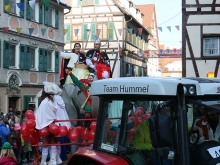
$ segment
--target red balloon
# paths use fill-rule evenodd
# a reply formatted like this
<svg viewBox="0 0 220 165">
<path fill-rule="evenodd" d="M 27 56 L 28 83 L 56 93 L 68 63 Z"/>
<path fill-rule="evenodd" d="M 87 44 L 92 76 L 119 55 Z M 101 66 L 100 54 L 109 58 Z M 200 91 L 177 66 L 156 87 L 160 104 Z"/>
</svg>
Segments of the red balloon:
<svg viewBox="0 0 220 165">
<path fill-rule="evenodd" d="M 41 137 L 45 137 L 49 135 L 49 128 L 47 127 L 44 128 L 38 131 L 39 136 Z"/>
<path fill-rule="evenodd" d="M 92 130 L 90 130 L 89 133 L 89 138 L 90 140 L 94 140 L 95 132 Z"/>
<path fill-rule="evenodd" d="M 138 117 L 143 115 L 145 112 L 143 107 L 137 107 L 135 111 L 134 116 L 138 116 Z"/>
<path fill-rule="evenodd" d="M 24 136 L 22 133 L 22 136 L 23 140 L 27 140 L 28 142 L 29 138 L 29 134 L 25 134 Z"/>
<path fill-rule="evenodd" d="M 30 130 L 30 128 L 34 128 L 36 124 L 35 120 L 31 119 L 29 119 L 26 121 L 26 125 Z"/>
<path fill-rule="evenodd" d="M 83 133 L 82 140 L 88 141 L 89 139 L 89 132 L 88 128 L 85 128 L 84 132 Z"/>
<path fill-rule="evenodd" d="M 79 135 L 77 129 L 72 129 L 68 135 L 68 136 L 71 141 L 75 141 L 78 140 Z"/>
<path fill-rule="evenodd" d="M 77 126 L 76 129 L 78 132 L 79 136 L 82 136 L 83 132 L 83 127 L 81 126 Z"/>
<path fill-rule="evenodd" d="M 20 133 L 23 135 L 28 135 L 29 134 L 28 131 L 28 127 L 27 129 L 26 123 L 22 123 L 20 130 Z"/>
<path fill-rule="evenodd" d="M 32 128 L 28 129 L 29 134 L 34 134 L 36 132 L 35 128 Z"/>
<path fill-rule="evenodd" d="M 35 116 L 33 111 L 32 110 L 28 110 L 25 112 L 25 116 L 29 119 L 31 119 L 35 120 Z"/>
<path fill-rule="evenodd" d="M 54 133 L 52 134 L 57 135 L 59 132 L 59 126 L 57 124 L 53 123 L 52 122 L 49 126 L 49 132 Z"/>
<path fill-rule="evenodd" d="M 66 126 L 60 126 L 59 131 L 59 133 L 58 134 L 62 137 L 67 135 L 67 130 L 68 130 Z"/>
<path fill-rule="evenodd" d="M 91 131 L 92 129 L 95 133 L 96 127 L 96 122 L 94 120 L 90 125 Z"/>
<path fill-rule="evenodd" d="M 73 129 L 74 131 L 74 128 L 72 127 L 70 127 L 67 133 L 68 136 L 70 134 Z"/>
<path fill-rule="evenodd" d="M 38 140 L 37 142 L 37 138 L 36 134 L 30 134 L 29 137 L 29 141 L 31 145 L 37 144 Z"/>
</svg>

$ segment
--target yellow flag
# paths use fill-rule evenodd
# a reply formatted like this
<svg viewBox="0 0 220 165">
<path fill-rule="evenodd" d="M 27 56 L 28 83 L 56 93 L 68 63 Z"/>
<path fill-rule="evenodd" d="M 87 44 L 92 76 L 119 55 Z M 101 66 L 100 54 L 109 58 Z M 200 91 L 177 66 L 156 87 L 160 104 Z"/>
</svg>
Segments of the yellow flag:
<svg viewBox="0 0 220 165">
<path fill-rule="evenodd" d="M 22 29 L 23 28 L 16 28 L 18 34 L 20 34 L 20 33 Z"/>
<path fill-rule="evenodd" d="M 68 29 L 64 29 L 63 31 L 65 36 L 66 32 L 67 34 Z"/>
<path fill-rule="evenodd" d="M 152 28 L 150 27 L 148 28 L 147 28 L 149 32 L 152 32 Z"/>
<path fill-rule="evenodd" d="M 5 7 L 5 11 L 10 12 L 10 4 L 8 5 L 3 6 Z"/>
<path fill-rule="evenodd" d="M 126 57 L 128 55 L 128 51 L 125 51 Z"/>
<path fill-rule="evenodd" d="M 112 29 L 108 29 L 108 34 L 112 33 Z"/>
</svg>

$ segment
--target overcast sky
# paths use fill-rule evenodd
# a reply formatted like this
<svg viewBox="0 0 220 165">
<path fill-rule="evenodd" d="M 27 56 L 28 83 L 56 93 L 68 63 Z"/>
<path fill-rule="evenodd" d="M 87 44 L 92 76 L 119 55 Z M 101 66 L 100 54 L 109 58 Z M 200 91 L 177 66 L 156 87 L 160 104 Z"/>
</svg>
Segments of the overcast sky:
<svg viewBox="0 0 220 165">
<path fill-rule="evenodd" d="M 165 44 L 165 48 L 168 47 L 171 49 L 173 48 L 177 48 L 178 49 L 182 47 L 182 42 L 181 44 L 182 36 L 182 21 L 181 4 L 181 0 L 132 0 L 134 4 L 140 5 L 141 4 L 155 4 L 156 8 L 157 25 L 158 27 L 162 27 L 162 33 L 158 28 L 159 42 L 161 44 Z M 167 26 L 170 26 L 171 28 L 171 33 L 168 29 Z M 179 32 L 177 29 L 175 26 L 179 26 Z"/>
</svg>

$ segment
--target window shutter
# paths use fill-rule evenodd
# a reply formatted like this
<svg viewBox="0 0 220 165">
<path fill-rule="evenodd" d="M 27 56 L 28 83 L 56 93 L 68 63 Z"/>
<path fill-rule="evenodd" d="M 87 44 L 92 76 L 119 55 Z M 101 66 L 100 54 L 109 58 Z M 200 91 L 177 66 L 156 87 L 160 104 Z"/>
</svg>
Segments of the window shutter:
<svg viewBox="0 0 220 165">
<path fill-rule="evenodd" d="M 19 68 L 21 69 L 25 69 L 25 45 L 20 45 L 20 59 Z"/>
<path fill-rule="evenodd" d="M 67 33 L 65 35 L 65 42 L 70 42 L 71 40 L 71 33 L 72 35 L 71 30 L 71 25 L 70 24 L 66 24 L 64 25 L 65 29 L 68 29 Z"/>
<path fill-rule="evenodd" d="M 96 24 L 95 23 L 91 23 L 91 40 L 94 41 L 95 40 L 96 30 Z"/>
<path fill-rule="evenodd" d="M 43 64 L 43 71 L 47 72 L 47 51 L 48 50 L 44 49 L 44 53 Z"/>
<path fill-rule="evenodd" d="M 59 52 L 55 51 L 55 72 L 58 73 L 59 73 Z"/>
<path fill-rule="evenodd" d="M 43 71 L 43 67 L 44 57 L 44 49 L 40 48 L 39 51 L 39 71 Z"/>
<path fill-rule="evenodd" d="M 136 33 L 134 33 L 134 44 L 136 47 Z"/>
<path fill-rule="evenodd" d="M 59 28 L 59 12 L 56 8 L 55 11 L 55 28 Z"/>
<path fill-rule="evenodd" d="M 4 4 L 3 9 L 4 7 L 4 12 L 9 12 L 5 10 L 5 5 L 9 5 L 9 3 L 10 5 L 9 0 L 4 0 Z"/>
<path fill-rule="evenodd" d="M 21 9 L 19 13 L 21 18 L 24 18 L 24 10 L 23 12 Z M 21 1 L 19 2 L 24 4 L 24 0 L 19 0 Z"/>
<path fill-rule="evenodd" d="M 25 1 L 27 2 L 26 5 L 26 19 L 29 20 L 31 19 L 31 8 L 29 4 L 29 1 Z"/>
<path fill-rule="evenodd" d="M 4 41 L 4 47 L 3 60 L 3 68 L 9 68 L 9 43 L 6 41 Z"/>
<path fill-rule="evenodd" d="M 47 7 L 45 5 L 44 7 L 44 24 L 47 25 L 48 25 L 49 19 L 48 21 L 49 17 L 49 11 Z"/>
<path fill-rule="evenodd" d="M 129 32 L 130 38 L 129 42 L 132 43 L 132 32 Z"/>
<path fill-rule="evenodd" d="M 99 0 L 95 0 L 95 5 L 99 5 Z"/>
<path fill-rule="evenodd" d="M 82 4 L 82 0 L 77 0 L 77 6 L 81 6 Z"/>
<path fill-rule="evenodd" d="M 42 3 L 39 3 L 39 23 L 43 23 L 43 7 Z"/>
<path fill-rule="evenodd" d="M 23 109 L 28 110 L 29 108 L 29 96 L 24 96 L 24 100 L 23 104 L 24 102 L 23 107 L 24 105 Z"/>
<path fill-rule="evenodd" d="M 25 69 L 28 70 L 30 69 L 30 46 L 27 45 L 25 48 L 26 49 L 25 52 L 26 52 L 25 57 Z"/>
<path fill-rule="evenodd" d="M 113 40 L 114 38 L 114 34 L 113 36 L 114 32 L 114 23 L 113 22 L 109 22 L 108 25 L 108 29 L 112 29 L 110 33 L 108 34 L 108 38 L 109 40 Z"/>
<path fill-rule="evenodd" d="M 87 32 L 88 25 L 87 24 L 83 24 L 83 41 L 88 41 L 88 37 Z"/>
</svg>

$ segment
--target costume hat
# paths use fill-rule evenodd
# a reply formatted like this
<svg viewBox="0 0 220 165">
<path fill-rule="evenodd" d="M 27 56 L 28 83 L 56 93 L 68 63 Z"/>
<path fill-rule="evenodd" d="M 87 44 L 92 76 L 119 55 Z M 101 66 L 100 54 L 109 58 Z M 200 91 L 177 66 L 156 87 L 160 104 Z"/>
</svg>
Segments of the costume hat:
<svg viewBox="0 0 220 165">
<path fill-rule="evenodd" d="M 11 149 L 12 147 L 10 143 L 9 142 L 5 142 L 1 148 L 4 149 Z"/>
<path fill-rule="evenodd" d="M 20 130 L 21 127 L 20 124 L 16 123 L 14 126 L 14 130 L 16 131 Z"/>
<path fill-rule="evenodd" d="M 97 44 L 101 44 L 100 38 L 97 36 L 95 36 L 95 40 L 94 43 Z"/>
</svg>

